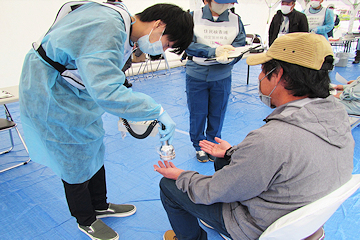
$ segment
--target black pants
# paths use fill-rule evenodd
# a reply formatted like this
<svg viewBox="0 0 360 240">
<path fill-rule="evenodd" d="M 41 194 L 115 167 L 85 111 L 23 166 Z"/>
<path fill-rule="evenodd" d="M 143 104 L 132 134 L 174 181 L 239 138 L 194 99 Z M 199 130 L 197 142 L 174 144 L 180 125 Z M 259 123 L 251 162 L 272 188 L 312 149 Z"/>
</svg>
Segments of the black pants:
<svg viewBox="0 0 360 240">
<path fill-rule="evenodd" d="M 64 185 L 66 197 L 70 212 L 72 216 L 76 218 L 79 225 L 90 226 L 96 219 L 95 210 L 104 210 L 108 208 L 106 193 L 107 194 L 106 188 L 105 171 L 104 165 L 100 169 L 92 178 L 85 182 L 80 184 L 70 184 L 62 180 Z"/>
</svg>

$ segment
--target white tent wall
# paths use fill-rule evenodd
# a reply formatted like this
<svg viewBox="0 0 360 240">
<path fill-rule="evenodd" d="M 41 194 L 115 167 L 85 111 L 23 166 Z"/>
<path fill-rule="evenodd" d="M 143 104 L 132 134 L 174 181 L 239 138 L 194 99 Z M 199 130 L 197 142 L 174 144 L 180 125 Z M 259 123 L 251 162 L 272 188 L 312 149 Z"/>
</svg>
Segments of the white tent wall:
<svg viewBox="0 0 360 240">
<path fill-rule="evenodd" d="M 40 37 L 50 26 L 52 24 L 59 9 L 66 0 L 16 0 L 0 0 L 0 27 L 1 31 L 0 58 L 0 64 L 1 68 L 0 75 L 0 88 L 3 87 L 18 85 L 24 58 L 27 52 L 30 50 L 32 42 L 37 41 Z"/>
<path fill-rule="evenodd" d="M 0 88 L 9 86 L 18 85 L 23 61 L 26 54 L 31 47 L 31 43 L 35 41 L 47 30 L 54 20 L 59 9 L 67 0 L 0 0 L 0 27 L 1 31 L 0 58 L 0 64 L 1 68 L 0 75 Z M 235 4 L 235 12 L 240 15 L 245 27 L 246 33 L 256 33 L 260 35 L 265 43 L 267 43 L 267 33 L 269 25 L 274 14 L 279 7 L 280 0 L 238 0 L 238 4 Z M 156 3 L 165 2 L 176 4 L 186 10 L 189 9 L 192 11 L 203 6 L 202 0 L 169 0 L 165 1 L 157 0 L 123 0 L 130 13 L 135 14 Z M 354 7 L 359 7 L 358 0 L 341 0 Z M 167 53 L 168 60 L 178 61 L 179 57 L 174 54 Z M 336 4 L 341 2 L 334 0 L 332 1 L 324 1 L 324 5 L 328 5 L 331 2 Z M 305 5 L 303 0 L 297 0 L 297 5 Z M 95 0 L 94 1 L 101 2 L 106 0 Z M 302 8 L 298 6 L 297 9 L 301 10 Z"/>
<path fill-rule="evenodd" d="M 273 15 L 274 11 L 273 9 L 278 5 L 279 1 L 277 0 L 254 0 L 250 1 L 244 0 L 238 0 L 238 4 L 235 4 L 235 12 L 240 16 L 242 21 L 245 26 L 246 33 L 251 34 L 259 34 L 264 42 L 267 43 L 267 31 Z"/>
<path fill-rule="evenodd" d="M 0 0 L 0 23 L 1 35 L 0 54 L 0 64 L 1 68 L 0 75 L 0 88 L 3 87 L 18 85 L 20 77 L 23 61 L 26 54 L 30 49 L 32 42 L 37 41 L 42 34 L 47 31 L 50 26 L 53 22 L 58 11 L 63 4 L 70 1 L 66 0 Z M 130 12 L 133 14 L 140 12 L 147 7 L 160 2 L 155 0 L 125 0 L 124 2 L 128 7 Z M 189 1 L 175 0 L 169 1 L 170 2 L 178 5 L 185 9 L 189 8 Z M 97 2 L 102 2 L 106 0 L 93 0 Z M 170 53 L 170 59 L 173 57 Z"/>
<path fill-rule="evenodd" d="M 52 24 L 59 9 L 68 0 L 0 0 L 0 22 L 1 36 L 0 53 L 0 64 L 1 68 L 0 75 L 0 88 L 3 87 L 18 85 L 24 58 L 31 47 L 31 43 L 37 40 Z M 248 33 L 259 33 L 262 37 L 267 28 L 263 23 L 266 23 L 268 10 L 266 4 L 259 4 L 264 2 L 264 0 L 255 0 L 251 1 L 240 1 L 236 6 L 236 11 L 242 18 L 244 24 L 251 24 L 245 28 Z M 202 0 L 170 0 L 166 1 L 156 0 L 123 0 L 124 4 L 128 7 L 129 12 L 133 14 L 137 13 L 154 4 L 162 2 L 172 3 L 181 7 L 185 10 L 189 9 L 192 11 L 203 6 Z M 167 53 L 168 60 L 179 59 L 178 55 Z M 104 0 L 93 0 L 101 3 Z"/>
</svg>

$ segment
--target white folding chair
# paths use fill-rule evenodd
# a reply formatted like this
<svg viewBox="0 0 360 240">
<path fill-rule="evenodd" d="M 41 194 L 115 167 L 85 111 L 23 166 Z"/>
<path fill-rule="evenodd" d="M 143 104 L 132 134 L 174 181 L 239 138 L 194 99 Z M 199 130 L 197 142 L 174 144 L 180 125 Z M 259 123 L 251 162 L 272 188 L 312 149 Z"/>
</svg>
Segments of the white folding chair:
<svg viewBox="0 0 360 240">
<path fill-rule="evenodd" d="M 259 240 L 299 240 L 304 239 L 308 240 L 317 239 L 324 239 L 324 233 L 322 227 L 344 201 L 352 195 L 360 186 L 360 174 L 355 174 L 349 181 L 335 191 L 316 201 L 300 208 L 280 218 L 268 227 L 259 238 Z"/>
<path fill-rule="evenodd" d="M 350 114 L 349 113 L 349 118 L 351 129 L 353 129 L 359 125 L 360 123 L 360 115 Z"/>
</svg>

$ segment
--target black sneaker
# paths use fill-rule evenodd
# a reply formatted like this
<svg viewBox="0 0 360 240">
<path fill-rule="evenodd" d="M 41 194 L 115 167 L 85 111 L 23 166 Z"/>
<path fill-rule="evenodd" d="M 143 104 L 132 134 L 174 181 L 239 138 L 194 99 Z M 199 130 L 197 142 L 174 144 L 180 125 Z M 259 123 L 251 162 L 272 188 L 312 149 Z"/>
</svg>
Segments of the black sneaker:
<svg viewBox="0 0 360 240">
<path fill-rule="evenodd" d="M 117 240 L 119 239 L 119 235 L 112 229 L 105 224 L 102 220 L 98 219 L 97 220 L 90 225 L 91 226 L 86 226 L 78 225 L 78 228 L 92 239 L 95 240 Z"/>
<path fill-rule="evenodd" d="M 199 150 L 201 151 L 196 151 L 196 156 L 198 161 L 204 163 L 204 162 L 208 162 L 209 161 L 209 157 L 208 157 L 207 153 L 203 152 L 205 151 Z"/>
<path fill-rule="evenodd" d="M 210 154 L 208 154 L 209 161 L 214 162 L 216 158 L 216 157 Z"/>
<path fill-rule="evenodd" d="M 97 218 L 112 217 L 126 217 L 132 215 L 136 212 L 136 208 L 134 205 L 128 204 L 115 204 L 109 203 L 109 205 L 108 209 L 104 210 L 95 210 L 96 216 Z"/>
</svg>

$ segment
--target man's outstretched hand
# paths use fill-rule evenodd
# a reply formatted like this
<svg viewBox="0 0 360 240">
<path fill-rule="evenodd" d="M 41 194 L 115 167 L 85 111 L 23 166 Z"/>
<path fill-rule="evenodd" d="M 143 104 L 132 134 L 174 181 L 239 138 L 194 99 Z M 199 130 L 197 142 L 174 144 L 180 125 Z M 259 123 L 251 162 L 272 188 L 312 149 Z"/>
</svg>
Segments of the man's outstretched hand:
<svg viewBox="0 0 360 240">
<path fill-rule="evenodd" d="M 184 170 L 178 168 L 171 162 L 167 161 L 161 162 L 163 161 L 158 161 L 159 166 L 155 165 L 154 166 L 154 170 L 158 172 L 166 178 L 176 180 L 179 176 Z"/>
<path fill-rule="evenodd" d="M 218 144 L 205 140 L 200 141 L 199 146 L 200 144 L 201 149 L 207 153 L 211 154 L 211 155 L 216 157 L 223 158 L 225 154 L 226 150 L 227 150 L 231 147 L 233 147 L 228 142 L 219 138 L 215 137 L 215 140 Z"/>
</svg>

